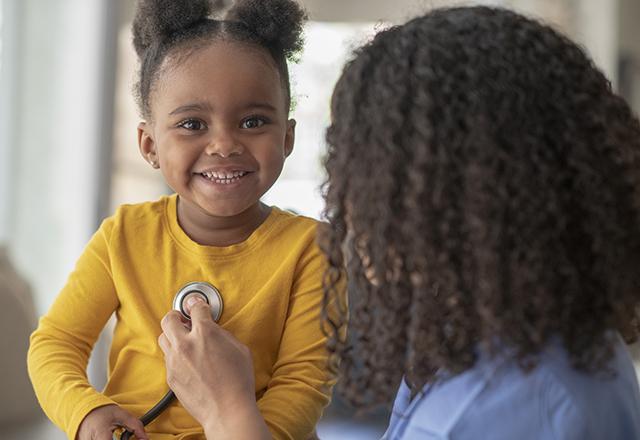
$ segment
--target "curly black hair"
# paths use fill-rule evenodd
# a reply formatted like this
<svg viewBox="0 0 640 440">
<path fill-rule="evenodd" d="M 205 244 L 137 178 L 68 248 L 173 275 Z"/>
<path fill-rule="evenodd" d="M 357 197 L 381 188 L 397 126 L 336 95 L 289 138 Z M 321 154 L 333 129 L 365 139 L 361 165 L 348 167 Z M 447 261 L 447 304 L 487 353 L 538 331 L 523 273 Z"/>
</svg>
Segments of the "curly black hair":
<svg viewBox="0 0 640 440">
<path fill-rule="evenodd" d="M 274 59 L 282 81 L 288 112 L 291 102 L 291 95 L 287 60 L 294 61 L 303 47 L 302 31 L 307 16 L 299 4 L 292 0 L 235 0 L 229 8 L 223 0 L 139 0 L 133 24 L 133 44 L 140 61 L 139 79 L 135 87 L 135 94 L 142 117 L 151 118 L 150 99 L 164 62 L 170 56 L 176 57 L 176 62 L 214 41 L 227 40 L 248 44 L 266 49 Z"/>
<path fill-rule="evenodd" d="M 635 336 L 640 296 L 640 125 L 625 101 L 612 92 L 610 83 L 578 45 L 548 26 L 505 9 L 486 7 L 436 9 L 403 25 L 384 30 L 358 51 L 345 67 L 332 97 L 332 122 L 327 131 L 327 180 L 323 189 L 329 226 L 322 231 L 321 245 L 331 264 L 325 278 L 325 325 L 343 376 L 339 388 L 350 402 L 363 407 L 389 403 L 403 373 L 414 393 L 436 378 L 437 369 L 457 374 L 474 366 L 476 349 L 510 353 L 523 369 L 535 367 L 537 356 L 552 337 L 562 340 L 575 367 L 590 372 L 606 372 L 616 329 Z M 347 319 L 345 309 L 337 306 L 336 287 L 345 264 L 349 286 L 348 338 L 339 335 Z"/>
</svg>

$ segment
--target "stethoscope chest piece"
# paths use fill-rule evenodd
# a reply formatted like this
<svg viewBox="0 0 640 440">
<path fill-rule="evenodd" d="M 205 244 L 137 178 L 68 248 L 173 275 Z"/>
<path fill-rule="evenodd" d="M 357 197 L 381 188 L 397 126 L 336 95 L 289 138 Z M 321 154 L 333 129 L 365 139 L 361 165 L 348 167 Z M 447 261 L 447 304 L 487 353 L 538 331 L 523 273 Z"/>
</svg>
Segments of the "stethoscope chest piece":
<svg viewBox="0 0 640 440">
<path fill-rule="evenodd" d="M 181 312 L 186 319 L 191 319 L 184 306 L 184 302 L 190 295 L 200 295 L 209 304 L 214 321 L 218 322 L 222 314 L 223 308 L 223 304 L 222 297 L 218 289 L 212 285 L 206 282 L 191 282 L 180 289 L 174 298 L 173 305 L 173 309 Z"/>
</svg>

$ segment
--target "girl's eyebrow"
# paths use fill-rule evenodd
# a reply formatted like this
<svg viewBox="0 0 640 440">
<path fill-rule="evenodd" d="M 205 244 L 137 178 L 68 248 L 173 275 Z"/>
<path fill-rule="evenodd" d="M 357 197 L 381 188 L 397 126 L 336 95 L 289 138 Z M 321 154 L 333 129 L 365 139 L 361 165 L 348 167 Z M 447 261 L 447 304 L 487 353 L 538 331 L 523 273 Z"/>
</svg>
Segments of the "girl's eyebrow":
<svg viewBox="0 0 640 440">
<path fill-rule="evenodd" d="M 170 116 L 182 113 L 194 111 L 199 111 L 211 108 L 208 104 L 195 102 L 197 103 L 191 103 L 184 105 L 178 107 L 169 113 L 169 117 Z"/>
<path fill-rule="evenodd" d="M 212 108 L 209 104 L 196 102 L 180 106 L 170 112 L 169 115 L 170 116 L 176 115 L 182 113 L 194 111 L 210 110 Z M 266 102 L 250 102 L 243 106 L 246 109 L 261 109 L 273 112 L 277 112 L 277 108 L 273 105 Z"/>
<path fill-rule="evenodd" d="M 276 107 L 268 103 L 264 102 L 251 102 L 253 103 L 248 103 L 245 107 L 245 108 L 250 109 L 261 109 L 274 112 L 278 112 L 277 111 Z"/>
</svg>

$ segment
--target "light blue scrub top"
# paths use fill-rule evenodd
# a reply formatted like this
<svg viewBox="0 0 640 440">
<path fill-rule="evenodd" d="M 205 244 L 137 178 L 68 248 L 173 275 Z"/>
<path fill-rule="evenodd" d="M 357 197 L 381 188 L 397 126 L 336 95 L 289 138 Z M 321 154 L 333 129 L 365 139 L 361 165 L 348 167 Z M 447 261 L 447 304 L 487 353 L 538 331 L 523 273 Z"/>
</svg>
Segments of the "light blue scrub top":
<svg viewBox="0 0 640 440">
<path fill-rule="evenodd" d="M 616 334 L 615 354 L 609 365 L 615 376 L 604 377 L 591 375 L 572 369 L 566 352 L 559 343 L 553 343 L 541 354 L 538 366 L 528 374 L 522 371 L 515 362 L 481 357 L 473 368 L 461 374 L 442 381 L 432 386 L 428 385 L 411 401 L 409 389 L 403 381 L 396 398 L 385 440 L 421 440 L 425 439 L 472 440 L 627 440 L 640 439 L 640 394 L 636 373 L 628 351 L 620 336 Z"/>
</svg>

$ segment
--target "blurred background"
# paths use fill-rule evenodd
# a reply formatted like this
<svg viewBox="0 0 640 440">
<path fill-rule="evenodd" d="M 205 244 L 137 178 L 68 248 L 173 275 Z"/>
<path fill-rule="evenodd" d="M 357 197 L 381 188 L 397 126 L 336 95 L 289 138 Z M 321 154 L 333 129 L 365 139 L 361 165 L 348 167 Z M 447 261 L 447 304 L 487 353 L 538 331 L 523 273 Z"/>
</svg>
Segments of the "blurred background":
<svg viewBox="0 0 640 440">
<path fill-rule="evenodd" d="M 37 317 L 48 309 L 93 231 L 120 204 L 151 200 L 169 192 L 158 171 L 153 171 L 139 155 L 135 131 L 139 118 L 131 93 L 137 67 L 130 32 L 135 0 L 0 0 L 0 354 L 0 439 L 58 440 L 66 437 L 46 420 L 36 404 L 26 373 L 25 359 L 29 333 L 35 328 Z M 640 0 L 498 0 L 490 1 L 344 0 L 303 0 L 311 19 L 306 29 L 306 46 L 301 61 L 291 68 L 297 127 L 296 147 L 276 185 L 265 195 L 265 202 L 318 218 L 323 207 L 318 187 L 323 179 L 321 161 L 324 149 L 324 131 L 329 119 L 329 97 L 342 66 L 353 48 L 366 41 L 378 29 L 438 6 L 460 4 L 487 4 L 505 6 L 548 21 L 582 44 L 637 113 L 640 107 Z M 386 421 L 386 412 L 367 417 L 357 417 L 336 398 L 318 429 L 321 439 L 379 439 Z M 111 322 L 96 345 L 89 368 L 90 381 L 99 389 L 104 385 Z"/>
</svg>

